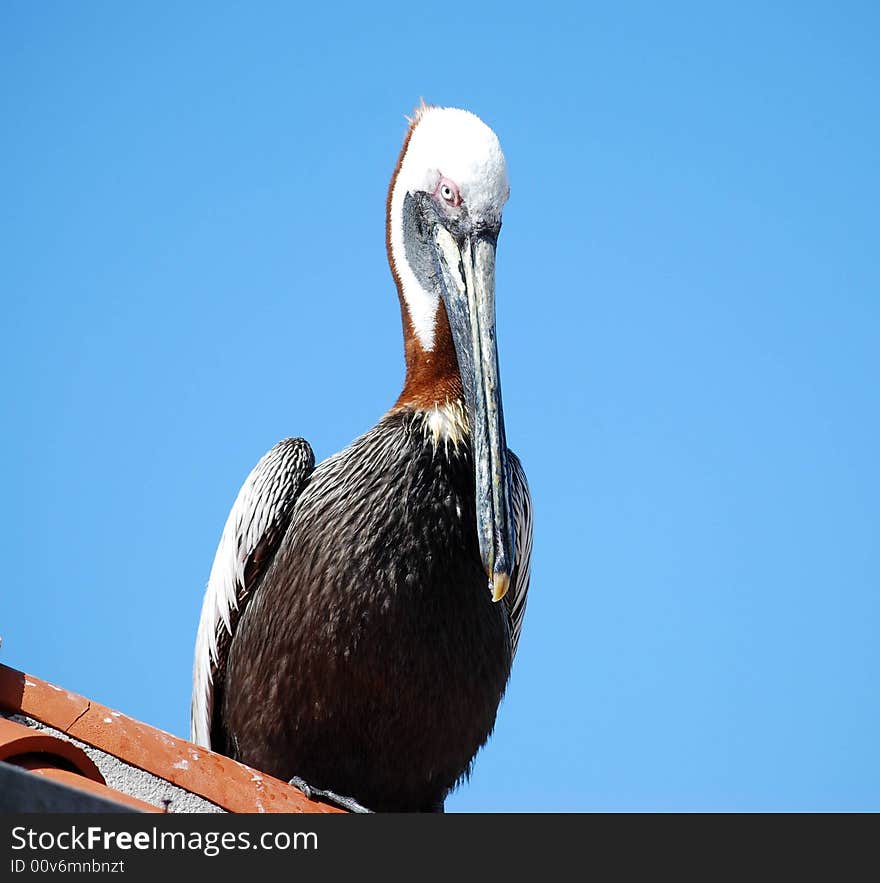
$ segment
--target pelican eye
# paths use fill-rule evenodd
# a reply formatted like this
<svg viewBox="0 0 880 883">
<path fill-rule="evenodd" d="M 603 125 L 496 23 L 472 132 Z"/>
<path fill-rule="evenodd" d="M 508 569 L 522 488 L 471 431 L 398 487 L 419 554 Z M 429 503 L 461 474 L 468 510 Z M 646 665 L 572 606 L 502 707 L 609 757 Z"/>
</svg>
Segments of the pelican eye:
<svg viewBox="0 0 880 883">
<path fill-rule="evenodd" d="M 452 207 L 458 207 L 461 203 L 461 196 L 457 185 L 453 182 L 445 178 L 441 178 L 435 192 L 442 200 Z"/>
</svg>

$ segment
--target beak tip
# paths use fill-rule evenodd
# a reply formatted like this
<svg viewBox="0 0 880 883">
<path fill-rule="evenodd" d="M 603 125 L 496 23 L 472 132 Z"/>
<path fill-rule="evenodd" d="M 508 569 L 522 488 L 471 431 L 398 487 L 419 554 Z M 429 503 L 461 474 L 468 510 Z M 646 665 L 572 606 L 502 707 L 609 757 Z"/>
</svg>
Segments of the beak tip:
<svg viewBox="0 0 880 883">
<path fill-rule="evenodd" d="M 490 585 L 493 602 L 497 603 L 505 596 L 509 588 L 510 578 L 509 574 L 505 573 L 496 573 L 492 575 L 492 580 Z"/>
</svg>

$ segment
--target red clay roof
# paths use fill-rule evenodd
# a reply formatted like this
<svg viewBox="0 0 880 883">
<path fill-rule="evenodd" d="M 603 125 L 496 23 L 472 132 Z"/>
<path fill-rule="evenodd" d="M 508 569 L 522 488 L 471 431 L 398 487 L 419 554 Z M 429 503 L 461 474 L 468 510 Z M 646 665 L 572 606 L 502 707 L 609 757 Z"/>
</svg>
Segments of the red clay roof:
<svg viewBox="0 0 880 883">
<path fill-rule="evenodd" d="M 144 812 L 162 812 L 158 808 L 137 798 L 107 787 L 105 780 L 99 769 L 83 750 L 74 744 L 47 733 L 40 732 L 16 722 L 0 717 L 0 760 L 15 765 L 32 773 L 61 783 L 76 790 L 99 796 Z"/>
<path fill-rule="evenodd" d="M 214 803 L 233 813 L 333 813 L 342 810 L 307 799 L 302 792 L 284 782 L 194 744 L 157 729 L 35 677 L 0 664 L 0 710 L 26 715 Z M 66 771 L 66 776 L 50 771 L 52 777 L 74 781 L 72 777 L 96 786 L 123 802 L 140 804 L 142 808 L 156 809 L 120 792 L 106 788 L 97 769 L 84 753 L 74 746 L 50 735 L 41 734 L 13 722 L 2 719 L 0 731 L 0 761 L 29 754 L 29 759 L 19 765 L 27 766 L 34 754 L 57 755 L 77 772 Z M 28 743 L 26 737 L 44 741 Z"/>
</svg>

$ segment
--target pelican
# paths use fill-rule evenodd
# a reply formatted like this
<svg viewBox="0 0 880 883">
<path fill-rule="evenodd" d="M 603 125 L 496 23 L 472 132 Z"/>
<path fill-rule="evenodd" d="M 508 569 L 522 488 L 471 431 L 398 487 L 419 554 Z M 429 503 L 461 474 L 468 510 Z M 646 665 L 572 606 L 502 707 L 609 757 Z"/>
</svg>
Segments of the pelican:
<svg viewBox="0 0 880 883">
<path fill-rule="evenodd" d="M 316 467 L 311 446 L 301 438 L 284 439 L 263 456 L 243 484 L 228 516 L 210 573 L 196 638 L 191 719 L 193 741 L 350 808 L 374 811 L 442 811 L 447 794 L 470 772 L 475 755 L 491 734 L 519 641 L 529 582 L 532 535 L 531 501 L 523 467 L 506 444 L 495 334 L 495 257 L 503 207 L 510 193 L 505 160 L 496 134 L 472 112 L 422 105 L 412 118 L 391 180 L 386 207 L 386 245 L 402 311 L 406 377 L 397 401 L 372 429 Z"/>
</svg>

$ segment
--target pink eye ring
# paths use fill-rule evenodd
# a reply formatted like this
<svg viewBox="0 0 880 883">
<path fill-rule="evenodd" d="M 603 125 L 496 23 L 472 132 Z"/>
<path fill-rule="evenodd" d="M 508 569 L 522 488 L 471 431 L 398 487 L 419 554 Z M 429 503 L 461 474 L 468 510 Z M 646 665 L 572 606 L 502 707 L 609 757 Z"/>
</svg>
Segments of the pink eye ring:
<svg viewBox="0 0 880 883">
<path fill-rule="evenodd" d="M 441 176 L 434 194 L 450 206 L 457 207 L 461 204 L 461 195 L 458 187 L 454 182 L 447 178 Z"/>
</svg>

